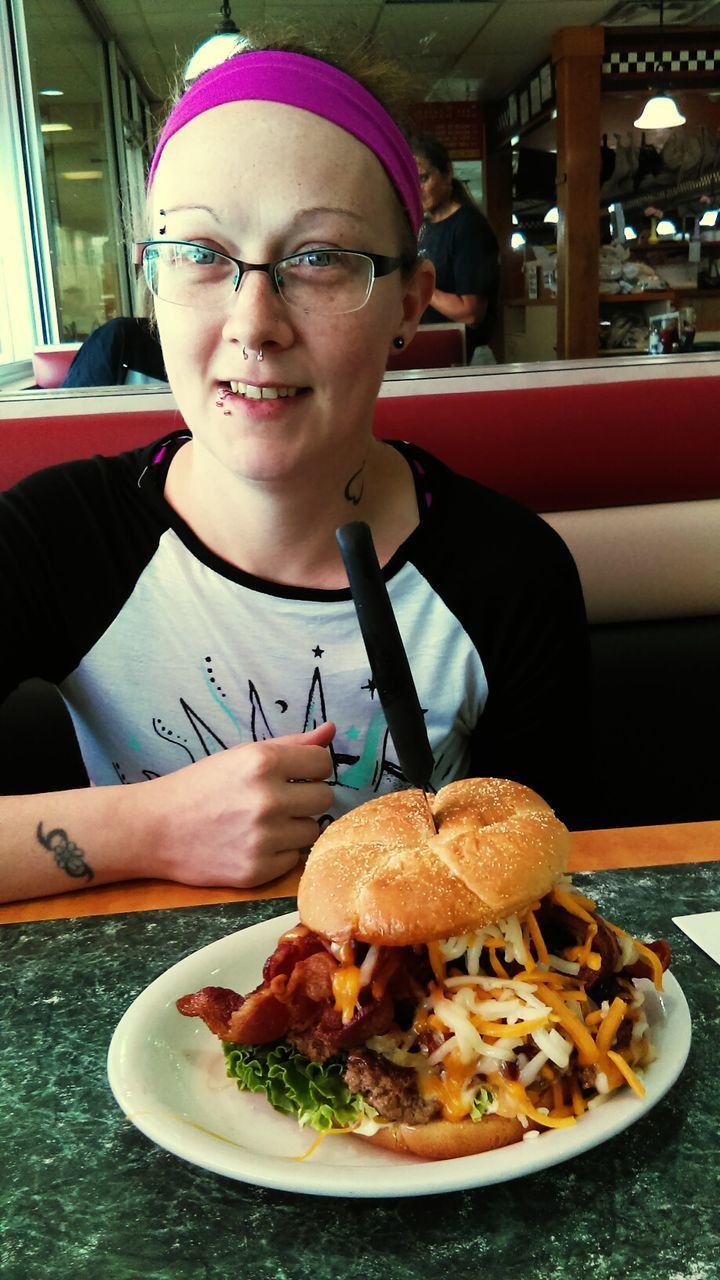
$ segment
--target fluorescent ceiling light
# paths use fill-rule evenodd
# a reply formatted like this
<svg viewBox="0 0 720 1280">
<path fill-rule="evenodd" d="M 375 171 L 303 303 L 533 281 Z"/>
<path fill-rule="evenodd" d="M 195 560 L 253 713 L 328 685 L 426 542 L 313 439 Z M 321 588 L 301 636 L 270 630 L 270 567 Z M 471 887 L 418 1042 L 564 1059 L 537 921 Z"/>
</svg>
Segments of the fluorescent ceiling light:
<svg viewBox="0 0 720 1280">
<path fill-rule="evenodd" d="M 64 96 L 64 91 L 60 89 L 52 88 L 45 89 L 41 89 L 38 93 L 42 96 L 54 97 L 55 96 Z"/>
<path fill-rule="evenodd" d="M 79 171 L 64 171 L 61 176 L 67 179 L 75 181 L 94 180 L 99 179 L 103 177 L 103 172 L 98 170 L 83 170 Z"/>
<path fill-rule="evenodd" d="M 72 126 L 66 123 L 61 123 L 49 123 L 41 124 L 41 133 L 50 133 L 72 131 Z"/>
<path fill-rule="evenodd" d="M 705 211 L 699 220 L 699 226 L 706 227 L 715 227 L 720 210 L 716 209 Z"/>
</svg>

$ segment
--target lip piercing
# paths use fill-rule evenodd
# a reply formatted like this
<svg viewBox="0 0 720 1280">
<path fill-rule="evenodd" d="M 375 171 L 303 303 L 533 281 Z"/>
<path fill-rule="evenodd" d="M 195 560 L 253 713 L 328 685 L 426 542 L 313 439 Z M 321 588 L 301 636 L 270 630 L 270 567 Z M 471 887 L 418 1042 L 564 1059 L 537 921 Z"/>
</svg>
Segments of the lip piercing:
<svg viewBox="0 0 720 1280">
<path fill-rule="evenodd" d="M 264 358 L 262 347 L 258 350 L 252 349 L 252 348 L 248 350 L 243 344 L 242 351 L 243 357 L 246 362 L 249 358 L 249 352 L 253 351 L 258 362 L 262 362 Z"/>
</svg>

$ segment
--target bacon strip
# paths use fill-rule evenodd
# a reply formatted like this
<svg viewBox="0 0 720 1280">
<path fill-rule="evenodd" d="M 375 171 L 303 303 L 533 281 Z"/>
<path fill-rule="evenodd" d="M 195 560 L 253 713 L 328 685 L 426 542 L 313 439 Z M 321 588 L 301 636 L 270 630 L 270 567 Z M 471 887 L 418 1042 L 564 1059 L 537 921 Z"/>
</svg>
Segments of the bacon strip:
<svg viewBox="0 0 720 1280">
<path fill-rule="evenodd" d="M 179 998 L 175 1004 L 179 1012 L 188 1017 L 201 1017 L 213 1033 L 223 1038 L 232 1014 L 245 1003 L 245 998 L 231 989 L 213 986 L 209 986 Z"/>
</svg>

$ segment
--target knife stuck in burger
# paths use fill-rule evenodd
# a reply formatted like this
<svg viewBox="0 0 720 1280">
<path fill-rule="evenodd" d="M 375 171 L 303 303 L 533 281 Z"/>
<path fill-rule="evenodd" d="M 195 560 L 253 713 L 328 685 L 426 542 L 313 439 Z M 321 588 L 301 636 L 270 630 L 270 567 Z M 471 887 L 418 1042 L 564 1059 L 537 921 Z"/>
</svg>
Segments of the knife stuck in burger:
<svg viewBox="0 0 720 1280">
<path fill-rule="evenodd" d="M 568 831 L 536 792 L 499 778 L 454 781 L 429 798 L 416 789 L 392 793 L 363 804 L 325 829 L 312 848 L 297 891 L 300 923 L 283 935 L 265 964 L 262 983 L 247 995 L 209 986 L 176 1001 L 181 1014 L 200 1017 L 223 1044 L 228 1073 L 242 1089 L 265 1094 L 272 1106 L 322 1133 L 349 1131 L 372 1143 L 429 1160 L 453 1158 L 502 1147 L 543 1131 L 573 1125 L 614 1091 L 628 1087 L 643 1095 L 642 1071 L 654 1058 L 640 978 L 650 978 L 659 990 L 671 955 L 666 941 L 644 944 L 601 917 L 592 901 L 576 890 L 566 872 L 570 842 Z"/>
</svg>

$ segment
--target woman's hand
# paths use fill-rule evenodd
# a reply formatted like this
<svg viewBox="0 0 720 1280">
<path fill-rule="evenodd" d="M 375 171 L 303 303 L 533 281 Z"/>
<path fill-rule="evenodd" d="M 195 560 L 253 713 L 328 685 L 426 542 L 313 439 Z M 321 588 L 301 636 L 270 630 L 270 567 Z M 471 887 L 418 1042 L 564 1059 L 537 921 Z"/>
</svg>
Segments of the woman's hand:
<svg viewBox="0 0 720 1280">
<path fill-rule="evenodd" d="M 136 798 L 141 808 L 148 803 L 145 856 L 153 861 L 151 874 L 192 885 L 250 887 L 277 878 L 295 865 L 302 849 L 312 844 L 319 833 L 317 818 L 333 805 L 333 789 L 324 781 L 333 770 L 329 746 L 336 730 L 333 723 L 326 723 L 311 731 L 231 748 L 148 783 L 137 784 Z"/>
</svg>

